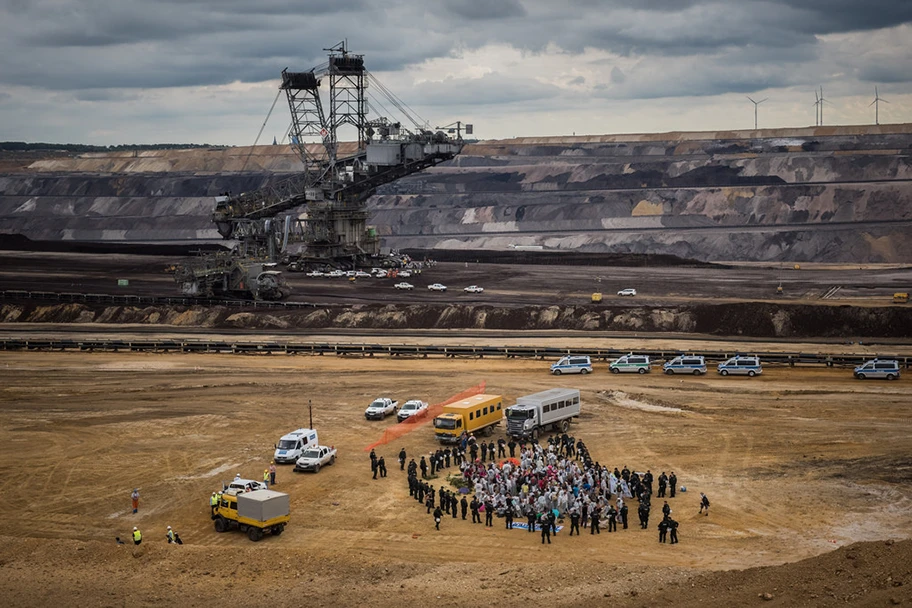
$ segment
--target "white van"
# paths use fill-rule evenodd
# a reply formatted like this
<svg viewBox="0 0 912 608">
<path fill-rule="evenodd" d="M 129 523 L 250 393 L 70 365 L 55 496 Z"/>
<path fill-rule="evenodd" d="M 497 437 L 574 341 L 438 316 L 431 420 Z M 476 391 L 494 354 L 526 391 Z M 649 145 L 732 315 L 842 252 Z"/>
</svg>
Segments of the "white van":
<svg viewBox="0 0 912 608">
<path fill-rule="evenodd" d="M 557 363 L 551 365 L 550 370 L 552 375 L 559 375 L 567 373 L 576 373 L 587 374 L 592 372 L 592 366 L 590 356 L 571 356 L 562 357 Z"/>
<path fill-rule="evenodd" d="M 854 374 L 855 378 L 864 380 L 868 378 L 892 380 L 900 378 L 900 369 L 899 362 L 895 360 L 883 360 L 875 359 L 866 362 L 862 365 L 854 368 Z"/>
<path fill-rule="evenodd" d="M 752 377 L 762 374 L 762 368 L 759 357 L 755 356 L 734 356 L 724 362 L 719 364 L 717 370 L 722 376 L 733 375 L 746 375 Z"/>
<path fill-rule="evenodd" d="M 701 375 L 706 374 L 707 370 L 704 357 L 693 355 L 681 355 L 667 362 L 663 365 L 663 369 L 666 375 L 679 374 L 686 374 Z"/>
<path fill-rule="evenodd" d="M 614 361 L 609 364 L 609 370 L 613 373 L 617 373 L 626 372 L 643 374 L 651 371 L 650 357 L 646 355 L 638 355 L 631 353 Z"/>
<path fill-rule="evenodd" d="M 318 445 L 318 435 L 316 430 L 312 429 L 303 428 L 294 431 L 281 437 L 279 441 L 275 446 L 274 460 L 276 464 L 294 464 L 301 457 L 302 453 L 306 448 Z"/>
</svg>

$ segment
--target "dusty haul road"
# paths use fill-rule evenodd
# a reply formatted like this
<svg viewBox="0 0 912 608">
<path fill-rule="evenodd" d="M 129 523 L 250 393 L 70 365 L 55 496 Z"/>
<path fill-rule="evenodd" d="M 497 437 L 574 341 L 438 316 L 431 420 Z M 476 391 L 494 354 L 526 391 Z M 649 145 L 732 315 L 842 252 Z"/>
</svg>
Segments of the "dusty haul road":
<svg viewBox="0 0 912 608">
<path fill-rule="evenodd" d="M 912 601 L 911 540 L 884 545 L 886 539 L 906 540 L 912 527 L 912 405 L 907 376 L 896 382 L 853 380 L 845 369 L 767 367 L 758 378 L 610 375 L 601 363 L 591 376 L 551 377 L 544 361 L 350 359 L 318 357 L 45 353 L 0 352 L 0 511 L 0 582 L 7 605 L 212 605 L 213 601 L 258 605 L 297 604 L 343 606 L 462 605 L 742 605 L 758 602 L 757 593 L 771 593 L 774 605 L 884 605 Z M 432 518 L 408 494 L 406 479 L 394 461 L 401 446 L 415 459 L 437 447 L 428 424 L 379 449 L 390 469 L 387 479 L 372 480 L 366 448 L 396 421 L 365 421 L 362 411 L 374 397 L 419 398 L 435 403 L 481 382 L 506 399 L 560 385 L 582 389 L 583 414 L 570 428 L 600 463 L 655 473 L 675 471 L 686 491 L 669 501 L 680 527 L 680 545 L 658 545 L 655 525 L 662 500 L 655 499 L 650 529 L 568 538 L 566 528 L 546 547 L 537 534 L 505 529 L 501 519 L 491 529 L 446 517 L 437 533 Z M 209 517 L 208 496 L 236 473 L 257 479 L 269 463 L 273 444 L 283 433 L 308 424 L 308 401 L 322 441 L 339 449 L 339 461 L 315 474 L 296 474 L 280 465 L 277 489 L 292 495 L 292 521 L 284 535 L 252 543 L 241 533 L 216 534 Z M 799 564 L 734 572 L 717 572 L 783 564 L 826 553 L 855 542 L 875 540 Z M 186 544 L 172 547 L 163 540 L 167 524 L 177 529 Z M 713 501 L 709 517 L 697 515 L 701 490 Z M 128 543 L 134 524 L 146 537 L 139 552 Z M 138 515 L 131 514 L 130 493 L 137 486 L 142 494 Z"/>
</svg>

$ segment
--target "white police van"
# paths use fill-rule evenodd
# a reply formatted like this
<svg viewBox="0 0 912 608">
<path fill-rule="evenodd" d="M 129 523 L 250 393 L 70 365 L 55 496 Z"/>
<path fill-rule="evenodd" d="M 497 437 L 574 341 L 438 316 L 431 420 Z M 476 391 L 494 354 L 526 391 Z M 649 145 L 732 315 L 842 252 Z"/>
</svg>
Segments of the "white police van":
<svg viewBox="0 0 912 608">
<path fill-rule="evenodd" d="M 677 374 L 686 374 L 701 375 L 706 374 L 707 370 L 704 357 L 693 355 L 681 355 L 665 363 L 663 366 L 664 373 L 668 375 Z"/>
<path fill-rule="evenodd" d="M 631 353 L 614 361 L 609 364 L 609 370 L 613 373 L 623 373 L 621 372 L 645 374 L 651 371 L 650 358 L 646 355 L 638 355 Z"/>
<path fill-rule="evenodd" d="M 863 380 L 868 378 L 892 380 L 900 378 L 900 369 L 899 362 L 895 360 L 885 360 L 875 359 L 866 362 L 862 365 L 854 368 L 854 374 L 855 378 Z"/>
<path fill-rule="evenodd" d="M 570 373 L 576 373 L 587 374 L 592 372 L 592 366 L 590 356 L 575 356 L 571 355 L 563 357 L 557 362 L 551 365 L 550 370 L 552 375 L 558 375 Z"/>
<path fill-rule="evenodd" d="M 752 377 L 762 374 L 762 368 L 759 357 L 755 356 L 744 356 L 738 355 L 731 358 L 724 362 L 719 364 L 717 370 L 722 376 L 733 375 L 746 375 Z"/>
<path fill-rule="evenodd" d="M 315 429 L 301 428 L 281 437 L 279 441 L 275 446 L 274 461 L 277 464 L 294 464 L 301 456 L 305 449 L 318 446 L 318 435 Z"/>
</svg>

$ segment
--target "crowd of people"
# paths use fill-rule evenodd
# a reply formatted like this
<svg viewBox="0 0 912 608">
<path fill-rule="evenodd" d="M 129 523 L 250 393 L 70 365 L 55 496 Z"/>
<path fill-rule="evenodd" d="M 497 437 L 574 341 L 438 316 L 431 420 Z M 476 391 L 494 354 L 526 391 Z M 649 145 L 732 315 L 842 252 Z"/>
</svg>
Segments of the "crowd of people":
<svg viewBox="0 0 912 608">
<path fill-rule="evenodd" d="M 483 513 L 485 526 L 493 526 L 493 517 L 502 518 L 507 529 L 512 529 L 516 519 L 524 520 L 528 532 L 541 531 L 541 543 L 550 543 L 558 522 L 570 521 L 570 537 L 588 528 L 590 534 L 628 529 L 634 509 L 641 529 L 648 529 L 651 514 L 654 482 L 658 488 L 657 498 L 674 498 L 678 489 L 676 475 L 663 472 L 655 479 L 650 469 L 641 473 L 630 470 L 627 466 L 611 468 L 593 460 L 585 444 L 565 434 L 549 437 L 546 444 L 502 440 L 486 443 L 466 434 L 454 447 L 441 448 L 416 462 L 413 457 L 407 465 L 409 492 L 434 517 L 436 530 L 445 517 L 466 519 L 470 511 L 473 523 L 480 523 Z M 678 522 L 671 517 L 671 507 L 665 499 L 659 528 L 659 542 L 678 543 Z M 439 485 L 436 489 L 430 482 L 439 473 L 457 467 L 466 485 L 462 492 Z M 701 493 L 701 511 L 708 511 L 708 499 Z M 405 463 L 405 449 L 399 453 L 400 466 Z M 466 490 L 473 494 L 470 501 L 466 494 Z"/>
</svg>

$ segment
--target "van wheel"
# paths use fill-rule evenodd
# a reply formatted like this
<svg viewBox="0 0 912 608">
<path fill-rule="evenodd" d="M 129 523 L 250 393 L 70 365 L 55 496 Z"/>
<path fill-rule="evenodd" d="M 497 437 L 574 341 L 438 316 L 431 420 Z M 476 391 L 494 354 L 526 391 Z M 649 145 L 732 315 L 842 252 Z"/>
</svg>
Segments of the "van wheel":
<svg viewBox="0 0 912 608">
<path fill-rule="evenodd" d="M 865 380 L 866 379 L 866 375 L 863 373 L 859 373 L 858 375 L 857 373 L 857 378 L 861 380 Z"/>
<path fill-rule="evenodd" d="M 617 368 L 611 368 L 611 372 L 615 374 L 619 373 L 619 369 Z"/>
<path fill-rule="evenodd" d="M 895 376 L 891 373 L 886 375 L 886 380 L 891 381 L 895 379 Z"/>
<path fill-rule="evenodd" d="M 722 376 L 726 376 L 728 375 L 728 371 L 726 370 L 721 370 L 720 373 Z"/>
<path fill-rule="evenodd" d="M 557 376 L 560 376 L 562 372 L 558 369 L 553 371 L 553 374 Z"/>
<path fill-rule="evenodd" d="M 638 371 L 639 374 L 644 374 L 648 371 L 644 368 L 640 368 Z"/>
<path fill-rule="evenodd" d="M 569 420 L 562 420 L 560 424 L 560 429 L 562 433 L 566 433 L 568 431 L 569 427 Z"/>
<path fill-rule="evenodd" d="M 672 375 L 674 374 L 674 370 L 670 369 L 666 369 L 665 372 L 666 375 Z"/>
<path fill-rule="evenodd" d="M 221 533 L 225 532 L 227 529 L 227 523 L 225 519 L 221 516 L 217 516 L 214 525 L 216 532 Z"/>
<path fill-rule="evenodd" d="M 752 370 L 749 370 L 748 372 L 748 376 L 750 377 L 754 377 L 756 374 L 756 372 Z"/>
<path fill-rule="evenodd" d="M 702 372 L 698 369 L 696 369 L 693 371 L 693 375 L 697 376 L 701 375 Z"/>
<path fill-rule="evenodd" d="M 581 371 L 582 374 L 585 375 L 589 373 L 589 370 L 584 368 Z"/>
<path fill-rule="evenodd" d="M 262 533 L 260 529 L 253 527 L 249 527 L 247 533 L 248 537 L 251 541 L 256 542 L 262 539 Z"/>
</svg>

